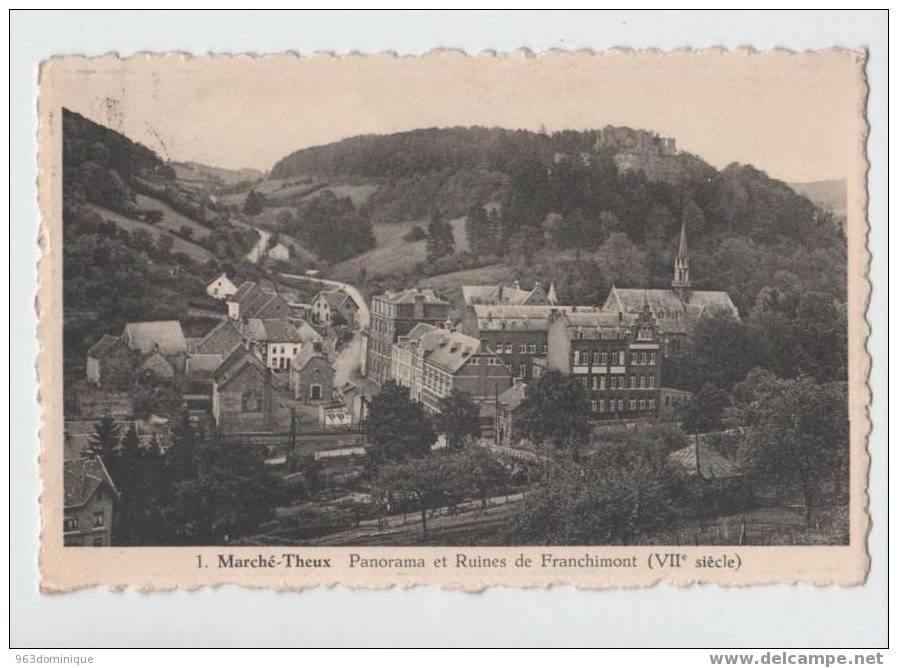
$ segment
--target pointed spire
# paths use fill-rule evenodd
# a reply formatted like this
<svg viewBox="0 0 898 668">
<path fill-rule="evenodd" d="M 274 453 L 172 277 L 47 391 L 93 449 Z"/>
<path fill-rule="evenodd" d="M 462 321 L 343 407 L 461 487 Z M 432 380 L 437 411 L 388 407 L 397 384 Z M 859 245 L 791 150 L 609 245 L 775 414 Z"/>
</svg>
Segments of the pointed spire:
<svg viewBox="0 0 898 668">
<path fill-rule="evenodd" d="M 681 229 L 678 252 L 674 264 L 674 271 L 671 286 L 681 300 L 685 302 L 689 301 L 691 284 L 689 274 L 689 260 L 686 227 L 686 221 L 684 216 Z"/>
<path fill-rule="evenodd" d="M 557 294 L 555 288 L 554 281 L 551 281 L 547 295 L 547 300 L 550 305 L 556 305 L 558 300 L 557 299 Z"/>
<path fill-rule="evenodd" d="M 683 258 L 688 257 L 687 232 L 686 234 L 686 223 L 685 218 L 682 222 L 680 237 L 679 242 L 678 257 Z"/>
</svg>

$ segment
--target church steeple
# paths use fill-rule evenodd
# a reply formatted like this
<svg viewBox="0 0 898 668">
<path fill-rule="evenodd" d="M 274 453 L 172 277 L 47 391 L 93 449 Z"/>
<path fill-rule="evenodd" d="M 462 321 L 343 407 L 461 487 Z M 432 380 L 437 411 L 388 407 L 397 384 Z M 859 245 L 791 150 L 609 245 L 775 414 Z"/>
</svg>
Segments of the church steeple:
<svg viewBox="0 0 898 668">
<path fill-rule="evenodd" d="M 674 272 L 671 286 L 683 302 L 689 300 L 691 285 L 689 274 L 689 259 L 686 228 L 686 224 L 684 219 L 681 229 L 678 252 L 674 265 Z"/>
</svg>

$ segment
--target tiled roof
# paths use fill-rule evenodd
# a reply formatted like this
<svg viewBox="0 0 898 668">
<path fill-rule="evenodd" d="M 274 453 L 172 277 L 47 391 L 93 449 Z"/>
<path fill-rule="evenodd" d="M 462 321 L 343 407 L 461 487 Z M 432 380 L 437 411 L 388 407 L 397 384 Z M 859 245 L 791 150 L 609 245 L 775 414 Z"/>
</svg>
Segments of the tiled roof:
<svg viewBox="0 0 898 668">
<path fill-rule="evenodd" d="M 165 376 L 172 376 L 174 371 L 171 365 L 161 353 L 157 351 L 153 351 L 144 355 L 138 366 L 138 372 L 151 371 L 157 374 L 161 374 Z"/>
<path fill-rule="evenodd" d="M 477 304 L 524 304 L 532 292 L 516 288 L 511 287 L 492 285 L 462 285 L 462 291 L 465 303 L 470 305 Z"/>
<path fill-rule="evenodd" d="M 739 314 L 728 293 L 721 291 L 712 291 L 690 290 L 688 302 L 682 301 L 673 289 L 639 289 L 613 288 L 606 303 L 609 308 L 626 313 L 637 313 L 642 311 L 646 303 L 656 320 L 661 331 L 668 333 L 688 333 L 700 319 L 706 315 L 721 313 L 738 318 Z"/>
<path fill-rule="evenodd" d="M 318 342 L 323 342 L 323 338 L 319 332 L 306 321 L 303 321 L 295 325 L 295 328 L 299 337 L 300 342 L 304 344 Z"/>
<path fill-rule="evenodd" d="M 121 338 L 107 334 L 102 336 L 94 345 L 90 347 L 87 353 L 89 357 L 99 358 L 121 343 Z"/>
<path fill-rule="evenodd" d="M 669 455 L 670 460 L 681 467 L 690 475 L 695 475 L 698 471 L 703 478 L 709 479 L 714 478 L 718 479 L 735 477 L 740 475 L 738 468 L 735 464 L 724 457 L 709 445 L 701 442 L 701 438 L 694 438 L 692 444 L 674 452 Z M 698 459 L 695 457 L 698 452 Z"/>
<path fill-rule="evenodd" d="M 619 313 L 608 311 L 589 312 L 585 313 L 581 311 L 568 311 L 561 316 L 564 320 L 571 338 L 584 339 L 590 339 L 615 338 L 627 332 L 627 325 L 632 316 L 627 316 L 622 319 Z"/>
<path fill-rule="evenodd" d="M 249 318 L 244 327 L 244 333 L 251 339 L 262 342 L 273 342 L 296 343 L 300 342 L 301 338 L 293 324 L 286 320 L 280 319 L 267 319 Z"/>
<path fill-rule="evenodd" d="M 560 313 L 566 313 L 574 309 L 588 313 L 598 311 L 595 307 L 572 306 L 533 305 L 475 305 L 468 307 L 473 309 L 478 322 L 478 329 L 482 332 L 486 331 L 527 330 L 548 331 L 549 317 L 553 309 Z"/>
<path fill-rule="evenodd" d="M 191 352 L 203 354 L 210 354 L 225 355 L 232 351 L 235 347 L 243 342 L 243 337 L 238 327 L 233 320 L 226 320 L 219 323 L 203 337 L 191 347 Z"/>
<path fill-rule="evenodd" d="M 425 359 L 451 373 L 458 371 L 472 356 L 480 351 L 481 344 L 478 339 L 468 336 L 460 332 L 443 329 L 435 329 L 430 332 L 423 333 L 420 338 L 420 347 L 424 351 Z"/>
<path fill-rule="evenodd" d="M 158 346 L 160 352 L 165 355 L 187 353 L 187 343 L 179 321 L 154 321 L 146 322 L 126 323 L 122 338 L 131 350 L 138 350 L 143 354 L 151 351 Z"/>
<path fill-rule="evenodd" d="M 98 489 L 104 484 L 108 485 L 113 493 L 118 493 L 114 484 L 100 458 L 75 459 L 64 462 L 64 508 L 75 508 L 84 506 Z"/>
<path fill-rule="evenodd" d="M 260 285 L 252 281 L 245 281 L 238 289 L 227 301 L 239 303 L 240 313 L 240 317 L 253 317 L 258 314 L 272 301 L 276 299 L 281 298 L 274 287 Z"/>
<path fill-rule="evenodd" d="M 244 298 L 256 288 L 256 283 L 252 281 L 244 281 L 239 287 L 235 293 L 229 297 L 228 301 L 240 303 Z"/>
<path fill-rule="evenodd" d="M 329 361 L 322 347 L 313 344 L 311 345 L 304 345 L 293 361 L 292 368 L 297 371 L 302 371 L 312 359 L 319 358 Z"/>
<path fill-rule="evenodd" d="M 226 272 L 221 272 L 212 278 L 207 281 L 205 285 L 208 286 L 220 279 L 231 280 L 228 276 Z"/>
<path fill-rule="evenodd" d="M 420 288 L 412 288 L 397 292 L 387 291 L 381 296 L 386 300 L 394 304 L 412 304 L 416 302 L 416 298 L 423 297 L 423 302 L 427 304 L 448 305 L 448 302 L 438 298 L 432 289 L 428 288 L 418 289 Z"/>
<path fill-rule="evenodd" d="M 264 363 L 252 352 L 247 347 L 240 345 L 233 350 L 222 362 L 214 372 L 214 380 L 220 384 L 224 384 L 237 373 L 247 364 L 251 364 L 257 367 L 263 374 L 267 373 L 267 369 Z"/>
<path fill-rule="evenodd" d="M 341 290 L 333 290 L 323 290 L 319 292 L 313 300 L 313 302 L 323 299 L 327 302 L 331 309 L 341 308 L 348 299 L 354 307 L 355 304 L 346 293 Z"/>
<path fill-rule="evenodd" d="M 215 371 L 222 362 L 225 357 L 221 354 L 210 354 L 196 353 L 194 354 L 189 354 L 186 363 L 186 375 L 191 378 L 196 379 L 207 379 L 212 377 Z"/>
</svg>

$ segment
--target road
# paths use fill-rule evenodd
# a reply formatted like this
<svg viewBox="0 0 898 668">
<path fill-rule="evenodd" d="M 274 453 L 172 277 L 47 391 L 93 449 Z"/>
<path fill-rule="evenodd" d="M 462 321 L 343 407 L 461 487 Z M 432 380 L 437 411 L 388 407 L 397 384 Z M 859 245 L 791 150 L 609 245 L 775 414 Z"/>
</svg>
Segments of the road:
<svg viewBox="0 0 898 668">
<path fill-rule="evenodd" d="M 271 233 L 259 227 L 253 227 L 260 235 L 256 245 L 247 253 L 246 258 L 249 262 L 258 263 L 266 254 Z"/>
<path fill-rule="evenodd" d="M 352 379 L 360 364 L 361 346 L 361 330 L 367 328 L 370 323 L 370 313 L 366 300 L 360 291 L 354 286 L 350 284 L 312 276 L 280 273 L 279 276 L 294 280 L 302 280 L 341 290 L 350 296 L 358 308 L 356 315 L 356 329 L 352 338 L 338 354 L 337 358 L 334 362 L 335 374 L 334 385 L 339 387 Z"/>
<path fill-rule="evenodd" d="M 356 315 L 356 327 L 353 337 L 338 354 L 337 358 L 334 362 L 335 374 L 334 383 L 338 388 L 354 377 L 360 363 L 361 347 L 361 338 L 360 331 L 368 327 L 370 323 L 370 314 L 366 299 L 356 287 L 350 284 L 313 276 L 279 273 L 281 277 L 296 280 L 306 281 L 341 290 L 350 296 L 358 308 Z M 257 264 L 265 255 L 267 251 L 271 233 L 261 228 L 253 226 L 259 234 L 259 238 L 256 244 L 246 255 L 247 260 Z"/>
</svg>

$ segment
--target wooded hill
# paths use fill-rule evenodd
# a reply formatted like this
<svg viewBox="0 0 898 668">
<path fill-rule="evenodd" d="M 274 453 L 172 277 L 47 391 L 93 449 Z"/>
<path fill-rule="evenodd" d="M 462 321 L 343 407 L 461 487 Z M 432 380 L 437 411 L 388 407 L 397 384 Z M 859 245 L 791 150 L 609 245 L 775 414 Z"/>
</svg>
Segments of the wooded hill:
<svg viewBox="0 0 898 668">
<path fill-rule="evenodd" d="M 123 324 L 131 320 L 183 319 L 191 302 L 202 304 L 207 298 L 204 282 L 221 266 L 220 262 L 239 262 L 259 236 L 249 226 L 230 220 L 230 211 L 215 205 L 206 194 L 191 191 L 178 180 L 174 169 L 148 148 L 79 114 L 63 109 L 63 268 L 65 365 L 69 370 L 84 365 L 84 352 L 104 333 L 119 333 Z"/>
</svg>

